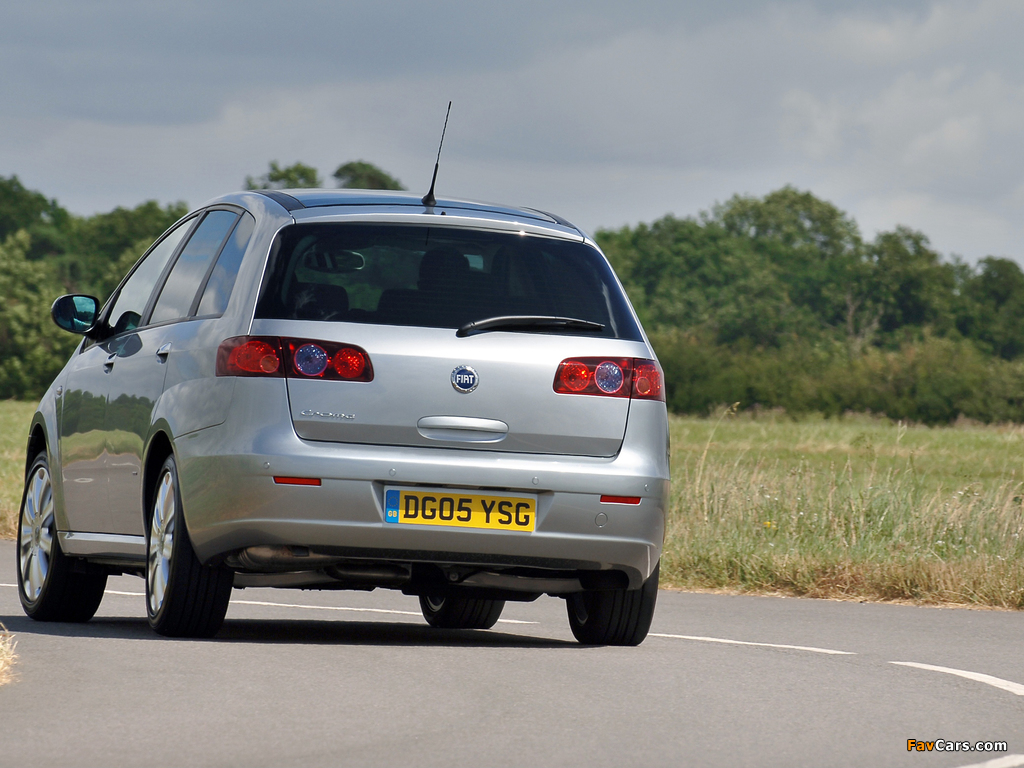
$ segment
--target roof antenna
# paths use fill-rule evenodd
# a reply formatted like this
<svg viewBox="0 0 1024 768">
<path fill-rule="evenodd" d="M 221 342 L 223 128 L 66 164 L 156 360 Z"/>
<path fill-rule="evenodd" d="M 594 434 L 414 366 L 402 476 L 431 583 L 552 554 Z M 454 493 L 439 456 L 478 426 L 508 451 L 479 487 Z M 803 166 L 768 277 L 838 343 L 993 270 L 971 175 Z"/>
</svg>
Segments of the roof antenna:
<svg viewBox="0 0 1024 768">
<path fill-rule="evenodd" d="M 449 103 L 438 151 L 437 158 L 429 191 L 421 200 L 422 204 L 428 207 L 432 207 L 437 203 L 434 195 L 434 191 L 439 164 L 440 155 L 452 103 L 450 100 Z"/>
</svg>

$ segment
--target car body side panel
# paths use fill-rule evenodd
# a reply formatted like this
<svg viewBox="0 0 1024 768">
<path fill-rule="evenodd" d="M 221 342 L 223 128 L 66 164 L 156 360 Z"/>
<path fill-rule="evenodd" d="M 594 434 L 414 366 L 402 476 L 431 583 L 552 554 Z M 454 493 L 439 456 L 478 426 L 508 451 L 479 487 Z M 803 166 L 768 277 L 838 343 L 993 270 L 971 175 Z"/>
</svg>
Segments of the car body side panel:
<svg viewBox="0 0 1024 768">
<path fill-rule="evenodd" d="M 154 423 L 160 420 L 166 421 L 172 435 L 179 436 L 222 423 L 227 415 L 235 382 L 234 377 L 216 377 L 215 372 L 216 354 L 221 341 L 234 331 L 234 321 L 216 318 L 185 321 L 169 327 L 170 331 L 163 341 L 170 345 L 167 355 L 164 389 L 154 414 Z"/>
</svg>

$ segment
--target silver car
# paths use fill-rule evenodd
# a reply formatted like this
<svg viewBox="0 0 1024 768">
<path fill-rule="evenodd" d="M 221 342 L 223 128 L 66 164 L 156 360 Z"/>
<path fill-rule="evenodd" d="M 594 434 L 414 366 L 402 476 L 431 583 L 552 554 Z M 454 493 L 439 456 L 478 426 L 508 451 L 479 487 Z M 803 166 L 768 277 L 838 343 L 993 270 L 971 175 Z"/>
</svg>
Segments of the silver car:
<svg viewBox="0 0 1024 768">
<path fill-rule="evenodd" d="M 18 582 L 24 610 L 38 620 L 88 621 L 100 605 L 108 573 L 144 576 L 149 623 L 167 636 L 214 636 L 223 622 L 233 588 L 397 589 L 418 598 L 426 621 L 434 627 L 487 629 L 494 625 L 507 601 L 531 601 L 544 594 L 566 598 L 570 628 L 581 643 L 635 645 L 646 637 L 655 607 L 669 478 L 667 417 L 661 369 L 621 286 L 596 243 L 564 219 L 540 211 L 453 200 L 427 205 L 412 194 L 337 190 L 239 192 L 216 199 L 180 220 L 147 251 L 103 307 L 93 296 L 59 297 L 51 312 L 58 325 L 85 338 L 44 396 L 31 423 L 18 540 Z"/>
</svg>

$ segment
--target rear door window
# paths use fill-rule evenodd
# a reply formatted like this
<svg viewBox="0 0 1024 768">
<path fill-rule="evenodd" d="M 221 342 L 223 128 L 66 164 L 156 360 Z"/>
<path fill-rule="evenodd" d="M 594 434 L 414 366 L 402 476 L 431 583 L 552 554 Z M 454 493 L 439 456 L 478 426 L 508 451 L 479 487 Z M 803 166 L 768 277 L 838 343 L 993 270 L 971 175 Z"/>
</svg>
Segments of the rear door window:
<svg viewBox="0 0 1024 768">
<path fill-rule="evenodd" d="M 506 315 L 568 317 L 602 324 L 604 329 L 591 335 L 638 340 L 642 337 L 610 268 L 598 251 L 584 243 L 537 236 L 451 228 L 390 225 L 336 224 L 296 224 L 281 231 L 281 247 L 269 265 L 256 317 L 456 328 L 471 322 Z"/>
<path fill-rule="evenodd" d="M 179 255 L 162 289 L 149 321 L 154 324 L 187 317 L 200 287 L 213 261 L 239 217 L 235 212 L 223 210 L 213 210 L 206 215 Z"/>
</svg>

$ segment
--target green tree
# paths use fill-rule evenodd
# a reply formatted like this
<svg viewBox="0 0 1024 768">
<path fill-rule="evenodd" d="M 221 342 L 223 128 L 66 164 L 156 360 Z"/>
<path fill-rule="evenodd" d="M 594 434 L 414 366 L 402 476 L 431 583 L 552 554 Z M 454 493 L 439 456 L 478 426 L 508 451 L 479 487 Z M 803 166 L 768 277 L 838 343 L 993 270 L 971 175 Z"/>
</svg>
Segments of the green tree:
<svg viewBox="0 0 1024 768">
<path fill-rule="evenodd" d="M 0 247 L 0 326 L 0 399 L 38 397 L 63 366 L 78 340 L 75 336 L 62 331 L 53 323 L 49 315 L 49 306 L 62 291 L 48 262 L 28 260 L 31 243 L 28 233 L 23 230 L 8 237 Z"/>
<path fill-rule="evenodd" d="M 316 169 L 300 162 L 282 168 L 277 161 L 270 161 L 268 172 L 259 178 L 246 177 L 245 188 L 249 190 L 278 189 L 318 188 L 324 186 Z"/>
<path fill-rule="evenodd" d="M 902 329 L 930 326 L 942 336 L 953 329 L 951 313 L 956 276 L 954 265 L 941 262 L 939 254 L 930 248 L 928 238 L 923 234 L 904 227 L 897 227 L 894 231 L 879 233 L 869 250 L 872 269 L 870 284 L 872 296 L 879 309 L 879 319 L 882 332 L 891 334 Z"/>
<path fill-rule="evenodd" d="M 766 257 L 777 269 L 779 278 L 786 287 L 793 303 L 809 310 L 826 326 L 844 330 L 852 337 L 869 327 L 872 313 L 869 303 L 868 276 L 870 269 L 866 262 L 863 244 L 856 223 L 834 205 L 787 185 L 761 198 L 736 196 L 713 209 L 712 220 L 718 222 L 734 235 L 748 239 L 755 250 Z"/>
<path fill-rule="evenodd" d="M 69 213 L 52 200 L 38 192 L 26 189 L 15 174 L 8 178 L 0 177 L 0 243 L 22 228 L 29 233 L 31 240 L 30 252 L 26 255 L 31 259 L 39 258 L 44 255 L 64 251 L 65 234 L 69 221 Z"/>
<path fill-rule="evenodd" d="M 669 215 L 651 224 L 611 231 L 604 230 L 597 232 L 597 240 L 617 271 L 645 325 L 653 329 L 674 328 L 720 343 L 732 343 L 743 339 L 757 345 L 776 345 L 785 334 L 810 334 L 816 323 L 811 314 L 790 301 L 785 284 L 780 280 L 778 268 L 752 246 L 749 238 L 731 233 L 720 223 L 714 220 L 678 219 Z"/>
<path fill-rule="evenodd" d="M 406 188 L 396 179 L 375 165 L 365 161 L 360 160 L 346 163 L 338 167 L 333 176 L 337 181 L 339 187 L 343 188 L 381 190 L 402 190 Z"/>
<path fill-rule="evenodd" d="M 104 299 L 117 283 L 110 284 L 111 265 L 117 263 L 127 249 L 137 248 L 140 241 L 147 241 L 147 246 L 189 211 L 185 201 L 163 206 L 151 199 L 133 208 L 119 207 L 109 212 L 87 217 L 73 217 L 65 239 L 67 246 L 66 252 L 51 259 L 67 292 L 81 292 L 90 293 Z"/>
<path fill-rule="evenodd" d="M 972 271 L 962 282 L 956 320 L 957 329 L 965 336 L 974 340 L 986 351 L 1006 359 L 1014 359 L 1024 355 L 1024 273 L 1016 262 L 1005 258 L 987 257 L 979 261 L 976 271 Z"/>
</svg>

